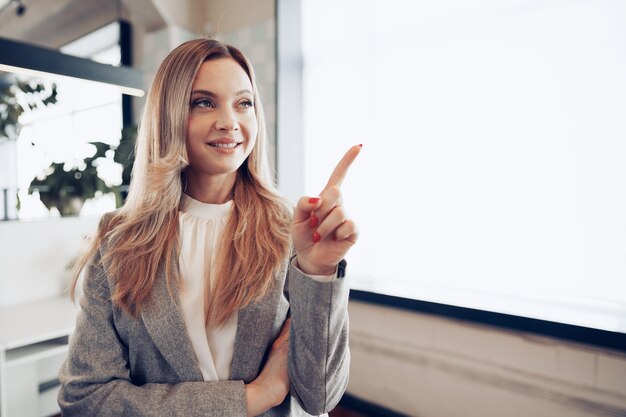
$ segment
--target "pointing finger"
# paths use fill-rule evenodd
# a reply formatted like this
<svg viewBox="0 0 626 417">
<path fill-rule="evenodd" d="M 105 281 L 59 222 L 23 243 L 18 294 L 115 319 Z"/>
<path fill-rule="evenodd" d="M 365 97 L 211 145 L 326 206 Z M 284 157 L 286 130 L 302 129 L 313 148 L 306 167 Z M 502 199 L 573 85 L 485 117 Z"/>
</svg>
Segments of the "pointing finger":
<svg viewBox="0 0 626 417">
<path fill-rule="evenodd" d="M 328 189 L 329 187 L 341 185 L 347 173 L 349 168 L 358 155 L 361 149 L 362 145 L 355 145 L 350 148 L 343 157 L 337 165 L 334 170 L 330 177 L 324 190 Z"/>
</svg>

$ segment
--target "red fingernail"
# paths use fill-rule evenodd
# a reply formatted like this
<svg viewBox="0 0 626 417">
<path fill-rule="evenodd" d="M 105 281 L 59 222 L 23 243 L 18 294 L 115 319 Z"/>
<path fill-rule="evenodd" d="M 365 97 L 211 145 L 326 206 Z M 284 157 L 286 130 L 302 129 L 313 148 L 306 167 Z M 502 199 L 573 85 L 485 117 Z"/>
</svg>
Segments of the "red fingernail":
<svg viewBox="0 0 626 417">
<path fill-rule="evenodd" d="M 314 228 L 318 225 L 319 221 L 319 220 L 315 214 L 312 214 L 309 220 L 309 226 L 311 229 Z"/>
<path fill-rule="evenodd" d="M 318 197 L 313 197 L 315 198 L 310 198 L 309 201 L 310 204 L 314 204 L 318 202 L 321 199 Z"/>
<path fill-rule="evenodd" d="M 363 144 L 359 144 L 358 146 L 362 148 L 363 146 Z"/>
<path fill-rule="evenodd" d="M 319 233 L 317 232 L 316 231 L 313 235 L 313 242 L 316 243 L 320 241 L 321 239 L 321 237 Z"/>
</svg>

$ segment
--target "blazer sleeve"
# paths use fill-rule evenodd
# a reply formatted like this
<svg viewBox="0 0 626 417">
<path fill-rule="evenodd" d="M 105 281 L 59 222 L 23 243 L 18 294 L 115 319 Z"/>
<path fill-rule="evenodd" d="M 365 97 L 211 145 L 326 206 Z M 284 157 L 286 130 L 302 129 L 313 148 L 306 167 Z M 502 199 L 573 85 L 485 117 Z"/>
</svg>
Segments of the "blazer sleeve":
<svg viewBox="0 0 626 417">
<path fill-rule="evenodd" d="M 289 263 L 285 286 L 285 294 L 290 303 L 291 319 L 289 346 L 288 367 L 291 386 L 290 393 L 307 413 L 317 415 L 329 412 L 336 406 L 346 390 L 349 377 L 350 354 L 348 344 L 348 314 L 347 310 L 349 290 L 348 284 L 344 278 L 345 261 L 340 262 L 338 279 L 328 282 L 315 281 L 298 270 Z"/>
<path fill-rule="evenodd" d="M 60 371 L 59 377 L 61 384 L 58 401 L 64 417 L 79 416 L 99 416 L 104 417 L 165 415 L 170 416 L 227 416 L 240 417 L 246 415 L 246 404 L 245 387 L 243 381 L 222 381 L 214 382 L 194 381 L 174 383 L 149 383 L 139 386 L 131 383 L 128 359 L 128 352 L 115 327 L 110 288 L 98 252 L 86 272 L 81 301 L 81 310 L 78 314 L 76 328 L 71 338 L 68 357 Z"/>
</svg>

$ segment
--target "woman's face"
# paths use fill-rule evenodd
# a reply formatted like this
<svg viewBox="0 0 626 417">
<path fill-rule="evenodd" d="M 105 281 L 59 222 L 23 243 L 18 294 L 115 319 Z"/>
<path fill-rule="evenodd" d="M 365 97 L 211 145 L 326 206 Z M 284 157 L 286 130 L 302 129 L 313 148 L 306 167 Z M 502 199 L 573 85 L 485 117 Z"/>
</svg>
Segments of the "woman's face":
<svg viewBox="0 0 626 417">
<path fill-rule="evenodd" d="M 251 152 L 255 143 L 258 129 L 251 83 L 245 71 L 237 62 L 229 58 L 221 58 L 204 62 L 201 66 L 193 83 L 190 102 L 190 111 L 186 141 L 190 162 L 189 170 L 202 176 L 209 175 L 214 176 L 235 173 Z"/>
</svg>

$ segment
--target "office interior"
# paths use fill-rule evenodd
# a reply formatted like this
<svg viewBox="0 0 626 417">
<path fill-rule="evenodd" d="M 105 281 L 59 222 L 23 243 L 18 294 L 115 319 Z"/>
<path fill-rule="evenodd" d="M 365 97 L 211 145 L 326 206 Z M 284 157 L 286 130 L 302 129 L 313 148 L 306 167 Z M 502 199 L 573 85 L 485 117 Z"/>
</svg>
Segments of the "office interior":
<svg viewBox="0 0 626 417">
<path fill-rule="evenodd" d="M 453 293 L 460 303 L 440 301 L 431 286 L 430 298 L 389 289 L 388 284 L 356 278 L 349 301 L 351 367 L 348 391 L 331 417 L 352 416 L 486 417 L 507 416 L 570 417 L 626 416 L 626 302 L 597 307 L 594 325 L 569 319 L 582 313 L 578 303 L 563 302 L 566 319 L 553 319 L 549 316 L 525 316 L 506 309 L 513 299 L 499 300 L 503 309 L 495 311 L 480 304 L 489 297 L 474 297 L 468 292 Z M 312 90 L 302 82 L 302 43 L 311 44 L 303 34 L 301 15 L 316 4 L 313 0 L 0 0 L 0 38 L 81 57 L 92 61 L 101 38 L 88 36 L 102 30 L 115 33 L 115 48 L 96 58 L 106 63 L 112 53 L 114 64 L 131 68 L 139 93 L 107 96 L 102 106 L 113 115 L 97 129 L 85 122 L 67 122 L 68 129 L 112 131 L 119 144 L 120 129 L 136 127 L 152 77 L 166 54 L 184 41 L 201 36 L 210 36 L 239 47 L 252 61 L 263 97 L 279 189 L 294 200 L 316 181 L 309 181 L 301 164 L 307 152 L 319 152 L 297 138 L 306 137 L 303 124 L 325 124 L 304 116 L 303 96 Z M 56 206 L 34 202 L 17 156 L 29 155 L 26 142 L 38 140 L 46 125 L 39 130 L 23 128 L 25 139 L 0 138 L 0 164 L 2 199 L 0 230 L 0 417 L 58 416 L 56 397 L 58 390 L 57 372 L 67 353 L 77 309 L 67 295 L 71 264 L 86 236 L 94 231 L 102 213 L 115 208 L 116 196 L 98 190 L 96 202 L 82 202 L 77 211 L 63 216 Z M 330 21 L 352 20 L 378 22 L 385 1 L 321 1 Z M 349 183 L 350 194 L 375 197 L 375 168 L 361 166 Z M 513 13 L 532 13 L 533 7 L 559 9 L 561 2 L 548 1 L 544 4 L 522 0 L 505 2 L 510 8 L 498 18 L 506 22 Z M 470 6 L 461 2 L 445 1 L 451 20 L 462 26 L 475 24 Z M 394 212 L 380 216 L 409 217 L 413 208 L 386 203 Z M 626 23 L 626 9 L 617 2 L 600 2 L 619 11 L 613 18 Z M 328 167 L 346 149 L 329 145 Z M 376 260 L 379 274 L 399 261 L 388 258 Z M 0 74 L 2 88 L 17 79 L 6 68 Z M 365 117 L 361 120 L 345 120 L 346 125 L 359 123 L 365 129 L 372 119 Z M 397 179 L 408 194 L 412 190 L 412 179 Z M 623 75 L 607 74 L 613 80 L 624 90 Z M 386 121 L 391 124 L 410 125 L 414 121 L 403 119 Z M 616 257 L 626 264 L 626 254 L 618 246 Z M 376 258 L 379 254 L 365 251 L 358 259 Z M 624 65 L 626 52 L 623 46 L 616 59 Z M 518 81 L 503 78 L 501 88 Z M 81 103 L 67 114 L 80 114 Z M 352 52 L 344 49 L 343 59 L 349 60 Z M 364 105 L 346 99 L 346 106 Z M 363 216 L 370 215 L 359 207 L 354 210 Z M 52 152 L 54 147 L 49 143 L 40 145 Z M 552 306 L 539 305 L 538 310 L 550 310 Z M 426 10 L 431 2 L 417 2 Z M 29 113 L 22 124 L 29 127 Z M 619 230 L 623 242 L 626 229 Z M 56 117 L 52 110 L 46 121 Z M 590 5 L 592 0 L 574 3 Z M 78 87 L 73 96 L 85 91 Z M 34 193 L 44 195 L 45 187 Z M 107 139 L 95 134 L 96 141 Z M 413 263 L 421 262 L 418 253 Z"/>
</svg>

